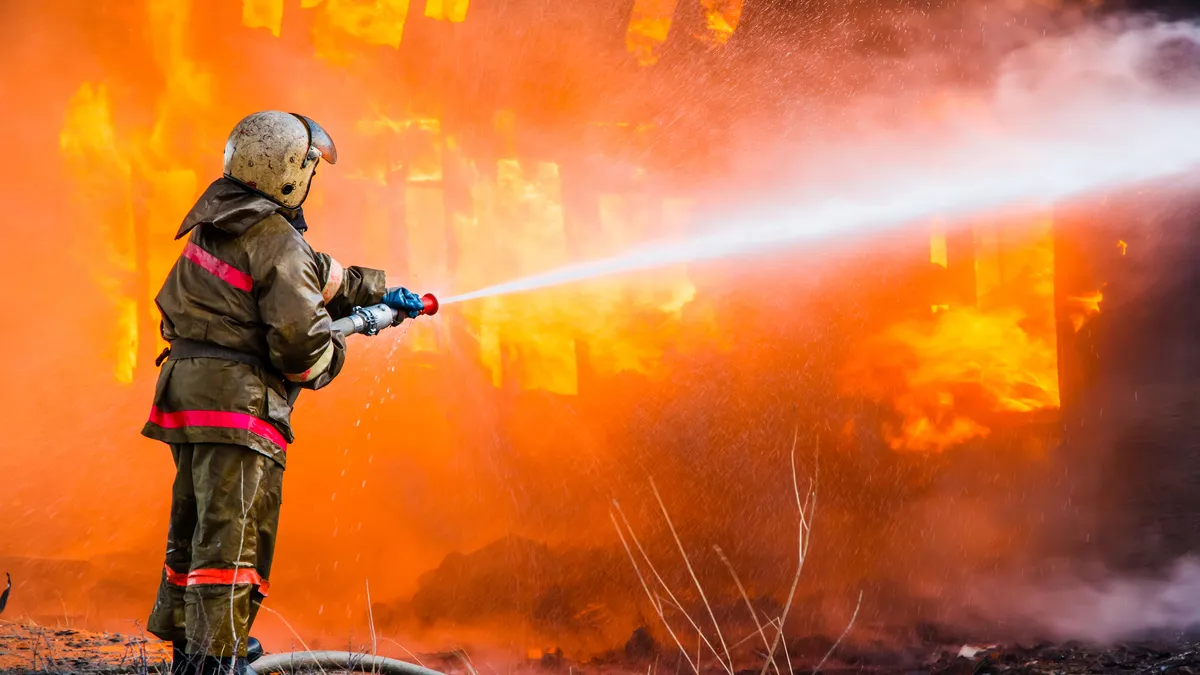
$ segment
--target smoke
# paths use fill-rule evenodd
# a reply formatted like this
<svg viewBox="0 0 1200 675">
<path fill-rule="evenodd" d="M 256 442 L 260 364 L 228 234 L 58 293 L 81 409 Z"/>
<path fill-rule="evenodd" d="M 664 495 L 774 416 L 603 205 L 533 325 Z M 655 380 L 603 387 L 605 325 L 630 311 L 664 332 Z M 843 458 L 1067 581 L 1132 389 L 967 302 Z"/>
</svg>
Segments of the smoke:
<svg viewBox="0 0 1200 675">
<path fill-rule="evenodd" d="M 447 304 L 662 267 L 743 256 L 775 247 L 864 240 L 867 236 L 938 217 L 961 220 L 982 213 L 1052 204 L 1178 175 L 1200 164 L 1200 139 L 1192 131 L 1200 106 L 1200 28 L 1187 24 L 1166 24 L 1129 20 L 1113 20 L 1028 44 L 1002 60 L 990 88 L 953 91 L 966 104 L 942 118 L 920 110 L 897 111 L 903 102 L 889 97 L 887 107 L 898 114 L 890 125 L 878 125 L 878 102 L 871 97 L 838 111 L 851 121 L 849 132 L 825 134 L 805 146 L 802 155 L 783 169 L 785 195 L 764 198 L 749 208 L 745 201 L 699 221 L 690 236 L 640 247 L 613 257 L 573 265 L 445 299 Z"/>
<path fill-rule="evenodd" d="M 993 587 L 988 609 L 976 608 L 993 619 L 1001 615 L 1010 627 L 1000 633 L 1034 639 L 1081 640 L 1099 644 L 1111 644 L 1128 640 L 1164 638 L 1200 627 L 1200 611 L 1196 608 L 1200 595 L 1200 563 L 1192 557 L 1178 559 L 1157 574 L 1121 574 L 1100 566 L 1072 564 L 1073 572 L 1051 575 L 1036 584 L 1007 584 L 1003 591 Z"/>
</svg>

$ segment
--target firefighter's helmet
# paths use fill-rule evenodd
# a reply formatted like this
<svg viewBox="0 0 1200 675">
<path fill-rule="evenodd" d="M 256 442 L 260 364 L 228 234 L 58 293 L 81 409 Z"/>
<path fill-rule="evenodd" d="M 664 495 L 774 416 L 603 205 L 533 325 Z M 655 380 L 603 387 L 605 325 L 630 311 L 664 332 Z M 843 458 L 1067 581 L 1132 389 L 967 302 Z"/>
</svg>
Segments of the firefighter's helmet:
<svg viewBox="0 0 1200 675">
<path fill-rule="evenodd" d="M 317 163 L 322 159 L 332 164 L 336 163 L 337 154 L 333 141 L 325 130 L 312 119 L 298 114 L 276 111 L 267 111 L 251 114 L 240 121 L 229 136 L 224 153 L 224 175 L 258 192 L 287 208 L 296 209 L 306 200 Z"/>
</svg>

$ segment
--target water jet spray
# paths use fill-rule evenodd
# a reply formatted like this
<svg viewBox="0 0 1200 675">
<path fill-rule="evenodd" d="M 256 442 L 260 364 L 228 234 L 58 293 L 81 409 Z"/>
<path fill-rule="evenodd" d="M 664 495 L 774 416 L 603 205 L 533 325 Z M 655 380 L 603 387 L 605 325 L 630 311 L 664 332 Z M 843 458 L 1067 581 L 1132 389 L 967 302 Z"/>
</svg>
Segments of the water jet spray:
<svg viewBox="0 0 1200 675">
<path fill-rule="evenodd" d="M 1200 166 L 1200 136 L 1190 132 L 1200 107 L 1200 98 L 1185 105 L 1132 105 L 1111 115 L 1098 107 L 1063 117 L 1057 124 L 1033 130 L 1022 129 L 1001 139 L 964 136 L 939 157 L 940 162 L 923 164 L 902 139 L 883 139 L 880 148 L 858 148 L 867 157 L 894 157 L 893 163 L 881 162 L 859 168 L 857 177 L 829 194 L 810 194 L 790 203 L 757 205 L 746 212 L 727 214 L 718 221 L 702 222 L 696 232 L 677 240 L 652 242 L 611 257 L 582 262 L 445 298 L 442 305 L 550 288 L 578 282 L 679 265 L 742 257 L 807 242 L 850 241 L 940 219 L 962 222 L 971 217 L 1032 205 L 1057 204 L 1110 191 L 1126 190 L 1187 174 Z M 1073 126 L 1087 128 L 1099 136 L 1064 131 Z"/>
</svg>

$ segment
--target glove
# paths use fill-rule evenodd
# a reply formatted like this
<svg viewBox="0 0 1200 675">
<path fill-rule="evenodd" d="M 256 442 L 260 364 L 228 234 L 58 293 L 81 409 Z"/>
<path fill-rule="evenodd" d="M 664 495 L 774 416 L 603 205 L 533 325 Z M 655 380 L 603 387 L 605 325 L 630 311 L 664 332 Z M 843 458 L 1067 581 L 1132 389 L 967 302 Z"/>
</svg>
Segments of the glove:
<svg viewBox="0 0 1200 675">
<path fill-rule="evenodd" d="M 415 318 L 420 315 L 424 308 L 421 298 L 416 294 L 402 287 L 395 287 L 388 290 L 383 297 L 382 302 L 400 314 L 411 318 Z"/>
</svg>

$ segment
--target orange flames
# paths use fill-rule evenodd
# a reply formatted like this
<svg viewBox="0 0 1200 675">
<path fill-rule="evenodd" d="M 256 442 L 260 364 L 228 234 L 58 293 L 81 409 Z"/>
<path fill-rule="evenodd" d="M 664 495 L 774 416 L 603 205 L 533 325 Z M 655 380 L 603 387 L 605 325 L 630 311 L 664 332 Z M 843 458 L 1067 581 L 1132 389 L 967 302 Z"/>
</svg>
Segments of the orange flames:
<svg viewBox="0 0 1200 675">
<path fill-rule="evenodd" d="M 662 46 L 669 38 L 680 0 L 635 0 L 627 28 L 626 43 L 629 53 L 635 57 L 640 65 L 649 66 L 658 62 Z M 743 0 L 682 0 L 686 2 L 698 2 L 703 15 L 704 28 L 695 34 L 696 38 L 717 46 L 725 45 L 736 31 L 742 14 Z"/>
<path fill-rule="evenodd" d="M 990 419 L 998 412 L 1024 413 L 1055 409 L 1059 405 L 1053 276 L 1054 254 L 1050 218 L 1008 227 L 979 225 L 974 228 L 974 304 L 936 304 L 934 315 L 900 320 L 861 342 L 843 372 L 846 391 L 889 404 L 898 420 L 886 425 L 885 433 L 888 444 L 895 450 L 938 451 L 990 434 Z M 938 227 L 931 237 L 931 262 L 943 268 L 947 266 L 946 234 Z"/>
<path fill-rule="evenodd" d="M 1069 298 L 1069 310 L 1073 331 L 1078 332 L 1090 318 L 1100 313 L 1103 296 L 1102 290 L 1098 290 L 1090 294 L 1082 296 L 1076 296 Z"/>
<path fill-rule="evenodd" d="M 137 265 L 132 203 L 132 168 L 130 160 L 121 152 L 113 124 L 111 106 L 105 87 L 85 84 L 76 93 L 69 105 L 59 140 L 59 147 L 78 183 L 78 199 L 87 203 L 104 229 L 102 240 L 105 251 L 90 271 L 113 305 L 114 325 L 109 336 L 115 378 L 122 384 L 132 383 L 138 354 L 138 305 L 135 295 Z"/>
</svg>

